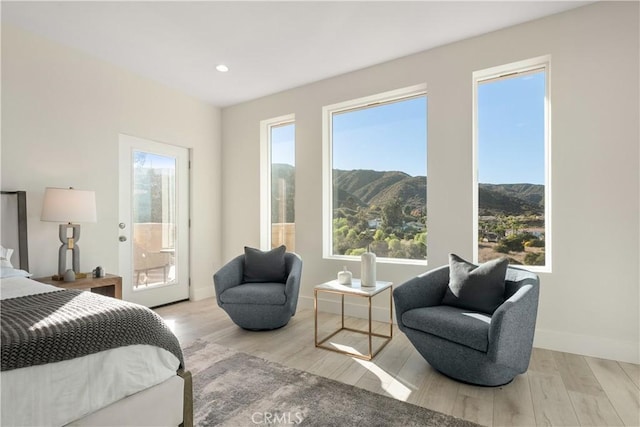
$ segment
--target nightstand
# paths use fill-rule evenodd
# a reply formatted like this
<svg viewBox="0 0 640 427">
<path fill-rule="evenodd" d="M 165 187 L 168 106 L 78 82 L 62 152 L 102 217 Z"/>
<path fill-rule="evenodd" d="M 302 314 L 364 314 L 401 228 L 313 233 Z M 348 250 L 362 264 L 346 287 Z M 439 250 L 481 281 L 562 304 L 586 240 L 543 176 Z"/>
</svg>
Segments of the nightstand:
<svg viewBox="0 0 640 427">
<path fill-rule="evenodd" d="M 68 282 L 53 280 L 50 276 L 32 279 L 39 282 L 66 289 L 89 290 L 92 292 L 111 297 L 122 299 L 122 278 L 118 275 L 107 274 L 103 277 L 99 278 L 88 277 L 82 279 L 78 279 L 72 282 Z"/>
</svg>

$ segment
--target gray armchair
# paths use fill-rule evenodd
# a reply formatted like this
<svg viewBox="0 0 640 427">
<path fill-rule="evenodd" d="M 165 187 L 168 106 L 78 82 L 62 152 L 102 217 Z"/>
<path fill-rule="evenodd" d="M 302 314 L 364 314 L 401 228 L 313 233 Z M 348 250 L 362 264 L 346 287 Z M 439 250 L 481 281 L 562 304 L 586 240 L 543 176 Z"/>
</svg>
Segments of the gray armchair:
<svg viewBox="0 0 640 427">
<path fill-rule="evenodd" d="M 240 255 L 233 259 L 213 275 L 217 304 L 229 315 L 233 322 L 244 329 L 255 330 L 267 330 L 276 329 L 286 325 L 296 311 L 298 299 L 302 267 L 302 260 L 296 253 L 285 253 L 286 283 L 260 282 L 243 283 L 245 255 Z"/>
<path fill-rule="evenodd" d="M 505 302 L 490 315 L 441 304 L 449 282 L 449 266 L 444 266 L 409 280 L 393 291 L 398 326 L 429 364 L 445 375 L 464 382 L 477 385 L 496 386 L 508 383 L 517 375 L 526 372 L 530 361 L 536 321 L 539 292 L 539 278 L 535 273 L 513 267 L 507 269 L 505 292 Z"/>
</svg>

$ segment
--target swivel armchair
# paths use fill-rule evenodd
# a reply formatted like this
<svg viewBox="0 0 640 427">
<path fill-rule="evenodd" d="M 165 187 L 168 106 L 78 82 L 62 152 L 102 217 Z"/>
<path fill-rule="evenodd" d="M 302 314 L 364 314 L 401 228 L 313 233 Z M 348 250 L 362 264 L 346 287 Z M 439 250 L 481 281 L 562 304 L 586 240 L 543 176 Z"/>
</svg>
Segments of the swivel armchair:
<svg viewBox="0 0 640 427">
<path fill-rule="evenodd" d="M 213 275 L 217 303 L 230 317 L 232 321 L 242 328 L 250 330 L 271 330 L 285 326 L 296 312 L 302 268 L 302 260 L 296 253 L 284 253 L 284 267 L 285 275 L 280 282 L 269 279 L 262 281 L 254 274 L 249 282 L 245 273 L 245 255 L 240 255 L 230 261 Z M 266 273 L 264 277 L 270 277 Z"/>
<path fill-rule="evenodd" d="M 413 345 L 431 366 L 448 377 L 474 385 L 497 386 L 509 383 L 517 375 L 527 371 L 532 350 L 539 294 L 539 279 L 537 275 L 528 271 L 510 266 L 507 268 L 503 302 L 492 314 L 442 304 L 449 282 L 449 266 L 443 266 L 411 279 L 394 290 L 394 299 L 398 326 L 407 336 Z"/>
</svg>

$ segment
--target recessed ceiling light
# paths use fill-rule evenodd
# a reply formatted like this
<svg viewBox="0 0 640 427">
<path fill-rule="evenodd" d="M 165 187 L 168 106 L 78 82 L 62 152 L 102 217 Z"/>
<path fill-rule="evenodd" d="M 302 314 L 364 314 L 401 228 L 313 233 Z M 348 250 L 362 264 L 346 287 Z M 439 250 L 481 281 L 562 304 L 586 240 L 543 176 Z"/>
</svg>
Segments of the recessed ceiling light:
<svg viewBox="0 0 640 427">
<path fill-rule="evenodd" d="M 216 70 L 220 72 L 225 72 L 229 71 L 229 69 L 226 65 L 222 64 L 220 64 L 216 66 Z"/>
</svg>

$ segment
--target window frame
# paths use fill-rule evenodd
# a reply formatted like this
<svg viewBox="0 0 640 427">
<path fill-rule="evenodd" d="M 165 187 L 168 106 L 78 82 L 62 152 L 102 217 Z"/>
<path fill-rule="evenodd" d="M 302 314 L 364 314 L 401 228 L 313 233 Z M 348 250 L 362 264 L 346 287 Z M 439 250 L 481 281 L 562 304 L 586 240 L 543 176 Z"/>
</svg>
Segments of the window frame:
<svg viewBox="0 0 640 427">
<path fill-rule="evenodd" d="M 272 238 L 271 234 L 272 226 L 271 220 L 272 172 L 271 168 L 272 158 L 272 154 L 271 130 L 275 127 L 290 125 L 295 123 L 295 114 L 292 113 L 260 121 L 260 246 L 262 250 L 271 250 Z"/>
<path fill-rule="evenodd" d="M 366 108 L 421 96 L 427 96 L 427 84 L 419 84 L 407 87 L 324 106 L 322 110 L 322 166 L 323 198 L 322 202 L 323 242 L 323 259 L 347 261 L 359 261 L 360 257 L 351 255 L 333 255 L 333 248 L 333 122 L 332 118 L 334 114 Z M 378 257 L 376 262 L 394 264 L 427 265 L 427 259 L 423 260 L 400 258 L 386 258 Z"/>
<path fill-rule="evenodd" d="M 537 57 L 472 72 L 473 102 L 472 135 L 473 189 L 473 263 L 478 263 L 479 250 L 478 246 L 479 228 L 479 185 L 478 138 L 478 85 L 484 82 L 495 81 L 542 70 L 545 72 L 544 131 L 544 155 L 545 163 L 544 172 L 545 180 L 544 184 L 545 202 L 544 212 L 545 218 L 545 266 L 524 265 L 520 266 L 534 272 L 545 272 L 550 273 L 552 269 L 552 225 L 551 208 L 552 202 L 551 153 L 551 55 L 545 55 Z"/>
</svg>

